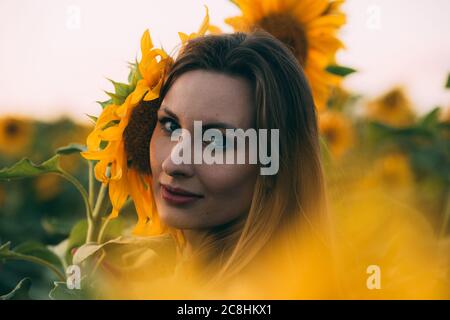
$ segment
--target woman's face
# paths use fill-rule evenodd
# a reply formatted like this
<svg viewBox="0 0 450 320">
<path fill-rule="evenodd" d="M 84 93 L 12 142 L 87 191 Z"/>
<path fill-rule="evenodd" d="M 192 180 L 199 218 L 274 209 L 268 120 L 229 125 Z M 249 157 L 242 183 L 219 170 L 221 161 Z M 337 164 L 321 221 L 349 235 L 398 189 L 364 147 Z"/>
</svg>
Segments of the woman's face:
<svg viewBox="0 0 450 320">
<path fill-rule="evenodd" d="M 254 128 L 255 110 L 250 83 L 243 78 L 231 76 L 225 74 L 201 70 L 185 72 L 175 81 L 166 95 L 158 112 L 158 122 L 154 130 L 150 144 L 150 161 L 153 180 L 153 192 L 158 212 L 162 220 L 169 226 L 180 229 L 206 229 L 227 223 L 247 213 L 250 207 L 252 197 L 257 175 L 259 171 L 255 164 L 218 164 L 196 164 L 190 163 L 175 164 L 171 154 L 178 141 L 171 141 L 171 133 L 177 129 L 185 129 L 190 132 L 193 152 L 194 121 L 202 121 L 203 129 L 217 128 L 225 135 L 226 128 L 243 130 Z M 225 155 L 228 149 L 222 143 L 224 153 Z M 210 142 L 202 144 L 202 149 Z"/>
</svg>

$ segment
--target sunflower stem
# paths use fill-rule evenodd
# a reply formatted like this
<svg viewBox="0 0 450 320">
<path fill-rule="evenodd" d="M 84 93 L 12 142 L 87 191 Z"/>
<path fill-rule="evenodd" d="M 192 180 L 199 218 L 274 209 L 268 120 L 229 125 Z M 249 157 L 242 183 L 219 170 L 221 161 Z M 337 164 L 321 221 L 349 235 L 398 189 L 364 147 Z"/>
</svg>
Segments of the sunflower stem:
<svg viewBox="0 0 450 320">
<path fill-rule="evenodd" d="M 108 217 L 105 221 L 104 221 L 98 236 L 97 242 L 101 244 L 102 243 L 103 243 L 106 230 L 110 220 Z"/>
<path fill-rule="evenodd" d="M 93 213 L 92 212 L 92 217 L 88 225 L 88 229 L 86 242 L 89 243 L 94 242 L 98 242 L 99 235 L 102 229 L 102 224 L 100 212 L 102 205 L 104 199 L 108 188 L 108 183 L 102 183 L 97 198 Z"/>
<path fill-rule="evenodd" d="M 89 204 L 92 209 L 94 206 L 94 196 L 95 198 L 94 191 L 95 193 L 94 186 L 94 177 L 93 162 L 89 160 L 88 159 L 89 173 Z"/>
</svg>

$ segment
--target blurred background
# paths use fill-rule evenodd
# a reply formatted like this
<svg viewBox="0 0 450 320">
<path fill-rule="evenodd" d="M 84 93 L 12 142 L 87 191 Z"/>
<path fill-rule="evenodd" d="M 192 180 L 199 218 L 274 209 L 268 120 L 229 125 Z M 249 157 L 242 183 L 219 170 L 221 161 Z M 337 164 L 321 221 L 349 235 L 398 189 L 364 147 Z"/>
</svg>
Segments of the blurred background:
<svg viewBox="0 0 450 320">
<path fill-rule="evenodd" d="M 342 195 L 349 190 L 381 190 L 391 199 L 420 212 L 429 222 L 436 235 L 447 236 L 449 212 L 450 122 L 450 42 L 447 37 L 450 32 L 450 2 L 446 0 L 348 0 L 339 8 L 347 16 L 346 23 L 336 32 L 345 47 L 332 54 L 336 64 L 349 68 L 342 80 L 330 90 L 325 109 L 320 112 L 319 125 L 326 149 L 324 160 L 332 208 L 342 210 Z M 170 52 L 179 44 L 178 32 L 195 32 L 204 16 L 204 5 L 208 6 L 212 23 L 228 33 L 234 29 L 223 20 L 240 14 L 240 9 L 228 0 L 131 0 L 127 1 L 85 0 L 0 0 L 0 168 L 10 166 L 25 156 L 38 163 L 50 158 L 57 148 L 74 142 L 84 144 L 93 124 L 85 114 L 98 115 L 102 109 L 95 101 L 108 99 L 103 90 L 113 90 L 107 78 L 125 82 L 128 74 L 127 63 L 138 58 L 140 38 L 145 28 L 150 30 L 154 44 Z M 10 240 L 14 246 L 29 241 L 56 246 L 69 236 L 73 227 L 84 218 L 84 206 L 74 187 L 54 175 L 44 175 L 36 178 L 8 182 L 0 181 L 0 244 Z M 0 266 L 0 294 L 8 292 L 25 274 L 33 278 L 34 297 L 45 297 L 51 285 L 48 281 L 52 275 L 29 263 L 9 262 Z M 87 186 L 87 165 L 78 154 L 63 156 L 61 166 Z"/>
</svg>

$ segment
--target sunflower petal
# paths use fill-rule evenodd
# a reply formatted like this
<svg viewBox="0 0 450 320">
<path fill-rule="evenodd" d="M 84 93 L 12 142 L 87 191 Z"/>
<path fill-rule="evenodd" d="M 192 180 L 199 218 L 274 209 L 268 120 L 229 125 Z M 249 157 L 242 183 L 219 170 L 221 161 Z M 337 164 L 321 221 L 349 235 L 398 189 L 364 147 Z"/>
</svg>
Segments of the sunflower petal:
<svg viewBox="0 0 450 320">
<path fill-rule="evenodd" d="M 141 48 L 142 56 L 143 56 L 149 51 L 153 48 L 153 44 L 150 35 L 148 28 L 144 33 L 141 38 Z"/>
<path fill-rule="evenodd" d="M 111 180 L 109 184 L 109 195 L 111 202 L 113 208 L 109 216 L 109 220 L 117 217 L 120 211 L 128 197 L 127 178 L 126 180 L 125 175 L 122 179 L 118 180 Z"/>
<path fill-rule="evenodd" d="M 325 11 L 328 5 L 328 0 L 302 0 L 304 1 L 299 1 L 298 5 L 293 9 L 294 16 L 301 22 L 305 24 L 309 23 L 310 21 L 319 16 Z"/>
</svg>

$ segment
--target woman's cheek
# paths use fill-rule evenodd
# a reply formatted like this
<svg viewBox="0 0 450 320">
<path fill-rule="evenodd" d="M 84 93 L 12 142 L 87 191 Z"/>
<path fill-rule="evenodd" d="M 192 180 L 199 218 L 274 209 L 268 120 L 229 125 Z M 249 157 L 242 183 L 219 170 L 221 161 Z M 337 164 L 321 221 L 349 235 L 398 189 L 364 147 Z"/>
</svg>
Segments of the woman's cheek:
<svg viewBox="0 0 450 320">
<path fill-rule="evenodd" d="M 156 131 L 155 131 L 152 136 L 150 144 L 150 162 L 152 173 L 154 177 L 158 178 L 158 174 L 162 171 L 162 164 L 163 162 L 171 151 L 171 142 L 169 138 Z M 157 128 L 154 129 L 157 130 Z"/>
<path fill-rule="evenodd" d="M 243 190 L 254 186 L 254 182 L 256 178 L 255 174 L 257 171 L 256 167 L 251 165 L 225 164 L 217 164 L 209 165 L 203 164 L 196 170 L 198 178 L 209 193 L 218 195 L 233 194 L 239 195 Z"/>
</svg>

